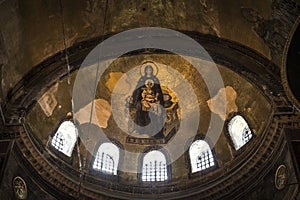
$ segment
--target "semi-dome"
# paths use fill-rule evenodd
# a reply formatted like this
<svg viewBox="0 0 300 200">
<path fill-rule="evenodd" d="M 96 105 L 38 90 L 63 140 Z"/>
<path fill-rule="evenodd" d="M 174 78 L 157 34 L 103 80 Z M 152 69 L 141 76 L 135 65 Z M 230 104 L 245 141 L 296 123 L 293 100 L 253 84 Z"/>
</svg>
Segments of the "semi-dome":
<svg viewBox="0 0 300 200">
<path fill-rule="evenodd" d="M 151 198 L 158 193 L 168 199 L 176 193 L 176 197 L 184 197 L 194 193 L 205 192 L 204 187 L 208 185 L 222 184 L 228 178 L 219 175 L 225 172 L 229 174 L 244 173 L 245 168 L 237 168 L 241 163 L 256 162 L 251 156 L 257 151 L 264 142 L 265 133 L 271 125 L 270 117 L 274 108 L 268 94 L 252 81 L 239 74 L 228 67 L 221 64 L 215 64 L 224 82 L 224 87 L 218 89 L 212 88 L 208 89 L 204 79 L 196 71 L 192 64 L 180 56 L 165 52 L 157 53 L 153 50 L 152 52 L 137 52 L 130 55 L 125 55 L 113 61 L 104 72 L 94 92 L 95 96 L 93 101 L 83 100 L 84 104 L 74 110 L 75 99 L 71 92 L 80 91 L 73 89 L 76 81 L 83 82 L 76 78 L 79 72 L 76 68 L 69 76 L 65 76 L 58 82 L 53 82 L 50 87 L 41 93 L 37 102 L 33 103 L 24 119 L 29 135 L 42 152 L 42 156 L 48 159 L 49 164 L 61 171 L 62 175 L 77 180 L 91 195 L 104 194 L 108 191 L 114 191 L 112 196 L 129 198 Z M 150 95 L 163 95 L 161 115 L 165 117 L 163 127 L 156 130 L 150 127 L 143 132 L 138 127 L 136 119 L 143 124 L 145 119 L 139 112 L 147 112 L 147 110 L 139 111 L 133 102 L 141 99 L 140 103 L 148 103 L 150 108 L 155 104 L 152 97 L 147 101 L 146 97 L 148 88 L 152 90 Z M 142 80 L 142 86 L 138 84 L 144 76 L 145 65 L 153 66 L 155 72 L 152 79 Z M 180 127 L 184 120 L 199 124 L 196 130 L 190 127 Z M 218 99 L 226 96 L 226 112 L 222 113 L 223 105 L 218 105 Z M 208 61 L 198 58 L 193 58 L 200 66 L 213 64 Z M 221 134 L 212 134 L 211 129 L 217 131 L 218 122 L 222 124 Z M 243 178 L 236 177 L 236 181 L 242 184 Z M 86 89 L 81 92 L 79 97 L 84 97 Z M 154 80 L 151 86 L 147 87 L 149 80 Z M 154 84 L 160 87 L 160 91 L 154 89 Z M 218 137 L 217 142 L 213 144 L 213 137 Z M 154 126 L 160 125 L 152 118 Z M 83 84 L 76 84 L 82 87 L 88 87 Z M 65 114 L 73 112 L 72 117 Z M 136 95 L 139 90 L 141 97 Z M 154 110 L 154 115 L 160 111 Z M 93 98 L 85 96 L 87 100 Z M 152 111 L 146 114 L 150 116 Z M 213 91 L 212 96 L 208 93 Z"/>
<path fill-rule="evenodd" d="M 1 79 L 0 100 L 0 199 L 205 199 L 294 199 L 299 197 L 299 135 L 300 121 L 297 79 L 299 48 L 299 2 L 295 0 L 257 1 L 208 1 L 204 0 L 176 1 L 151 0 L 147 1 L 72 1 L 60 0 L 56 2 L 7 0 L 0 2 L 0 75 Z"/>
</svg>

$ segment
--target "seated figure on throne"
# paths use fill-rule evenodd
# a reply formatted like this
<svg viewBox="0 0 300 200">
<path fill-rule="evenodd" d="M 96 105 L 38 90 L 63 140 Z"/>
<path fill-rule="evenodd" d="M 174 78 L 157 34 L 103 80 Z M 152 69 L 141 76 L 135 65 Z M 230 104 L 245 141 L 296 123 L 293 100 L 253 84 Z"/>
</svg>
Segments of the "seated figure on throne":
<svg viewBox="0 0 300 200">
<path fill-rule="evenodd" d="M 154 81 L 151 79 L 147 79 L 145 83 L 146 88 L 143 88 L 142 94 L 142 98 L 141 102 L 142 110 L 145 111 L 151 111 L 149 110 L 155 106 L 155 105 L 159 103 L 158 97 L 159 95 L 158 93 L 154 94 L 154 91 L 152 89 L 154 85 Z"/>
<path fill-rule="evenodd" d="M 162 90 L 160 86 L 160 83 L 158 79 L 153 73 L 153 67 L 151 66 L 152 62 L 151 64 L 146 64 L 144 69 L 144 73 L 141 78 L 140 78 L 131 98 L 131 108 L 135 109 L 135 115 L 133 120 L 136 124 L 135 131 L 139 134 L 144 134 L 153 136 L 157 138 L 164 137 L 162 130 L 165 120 L 165 116 L 163 96 Z M 161 129 L 157 131 L 157 127 L 161 127 Z M 148 127 L 145 129 L 146 125 Z"/>
</svg>

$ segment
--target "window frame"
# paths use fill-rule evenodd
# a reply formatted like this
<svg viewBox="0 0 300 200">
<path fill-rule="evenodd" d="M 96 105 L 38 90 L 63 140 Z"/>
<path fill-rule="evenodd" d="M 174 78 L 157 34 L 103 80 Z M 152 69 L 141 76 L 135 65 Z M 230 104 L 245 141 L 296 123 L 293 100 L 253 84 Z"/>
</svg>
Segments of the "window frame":
<svg viewBox="0 0 300 200">
<path fill-rule="evenodd" d="M 74 151 L 76 151 L 77 148 L 80 142 L 79 134 L 79 130 L 73 120 L 72 116 L 68 116 L 66 117 L 65 117 L 61 120 L 60 121 L 54 130 L 49 136 L 46 147 L 46 149 L 51 156 L 57 159 L 58 158 L 59 158 L 65 162 L 70 165 L 73 163 Z M 52 141 L 55 135 L 62 124 L 67 121 L 69 121 L 73 123 L 77 131 L 77 136 L 72 152 L 70 157 L 65 154 L 57 149 L 52 145 Z"/>
<path fill-rule="evenodd" d="M 213 146 L 211 140 L 203 134 L 197 134 L 196 136 L 189 139 L 186 144 L 185 149 L 185 158 L 186 164 L 188 171 L 188 177 L 191 179 L 196 178 L 200 176 L 204 176 L 208 174 L 210 172 L 217 170 L 219 167 L 219 165 L 215 149 L 215 146 Z M 189 153 L 190 147 L 196 140 L 202 140 L 206 142 L 209 146 L 214 160 L 214 165 L 203 170 L 198 171 L 196 172 L 192 172 L 192 167 L 190 155 Z"/>
<path fill-rule="evenodd" d="M 119 175 L 123 172 L 119 169 L 122 167 L 124 159 L 124 149 L 121 143 L 118 141 L 114 139 L 110 138 L 107 139 L 98 141 L 94 148 L 94 151 L 89 163 L 89 174 L 97 177 L 101 177 L 103 179 L 110 180 L 119 181 L 119 180 L 121 176 Z M 103 143 L 111 143 L 117 147 L 119 151 L 119 159 L 117 167 L 117 173 L 116 175 L 103 172 L 104 171 L 94 169 L 93 166 L 94 163 L 96 159 L 96 157 L 98 150 Z"/>
<path fill-rule="evenodd" d="M 196 140 L 190 145 L 189 152 L 190 161 L 191 169 L 192 173 L 195 173 L 206 170 L 207 169 L 215 166 L 215 159 L 210 147 L 210 145 L 204 140 Z M 207 154 L 207 153 L 209 154 L 208 157 L 209 166 L 204 168 L 205 169 L 199 169 L 199 167 L 198 166 L 194 166 L 197 167 L 194 169 L 192 161 L 195 159 L 196 163 L 196 165 L 198 165 L 199 157 L 203 158 L 202 154 L 204 153 Z M 197 143 L 203 143 L 208 146 L 208 149 L 201 149 L 201 151 L 197 152 L 197 156 L 194 156 L 197 158 L 192 158 L 191 155 L 191 153 L 193 145 L 197 145 Z M 211 157 L 213 161 L 212 160 L 213 165 L 211 165 Z M 202 166 L 203 163 L 204 162 L 200 160 Z"/>
<path fill-rule="evenodd" d="M 243 152 L 244 152 L 247 147 L 247 146 L 251 145 L 254 141 L 256 137 L 256 135 L 251 127 L 247 118 L 247 116 L 244 116 L 243 113 L 238 112 L 234 112 L 236 113 L 231 114 L 226 120 L 224 124 L 224 133 L 229 143 L 233 153 L 233 157 L 234 155 L 235 157 L 239 155 Z M 236 117 L 237 116 L 241 116 L 246 122 L 252 134 L 252 136 L 248 142 L 247 142 L 237 150 L 236 151 L 235 145 L 229 132 L 229 124 L 234 117 Z"/>
<path fill-rule="evenodd" d="M 91 162 L 92 168 L 93 170 L 98 171 L 102 173 L 104 173 L 108 175 L 118 175 L 118 168 L 120 157 L 120 151 L 118 147 L 119 146 L 117 146 L 111 142 L 105 142 L 101 144 L 100 144 L 94 156 L 94 159 L 92 163 Z M 104 170 L 107 169 L 103 167 L 99 169 L 98 168 L 94 168 L 94 165 L 98 157 L 98 153 L 101 152 L 102 152 L 102 156 L 108 156 L 110 160 L 112 160 L 113 165 L 112 168 L 111 172 L 108 172 Z M 113 157 L 113 155 L 109 154 L 110 153 L 102 149 L 99 149 L 104 145 L 110 145 L 114 147 L 112 148 L 117 148 L 118 152 L 117 153 L 115 152 L 113 153 L 117 154 L 116 158 Z"/>
<path fill-rule="evenodd" d="M 145 148 L 142 154 L 140 154 L 139 159 L 137 175 L 138 183 L 145 185 L 154 185 L 152 184 L 159 185 L 163 185 L 167 183 L 171 182 L 172 176 L 171 166 L 169 153 L 163 148 L 159 146 L 151 146 L 153 147 L 149 147 Z M 143 176 L 143 170 L 144 158 L 150 151 L 157 151 L 161 152 L 164 156 L 166 160 L 166 165 L 167 179 L 163 181 L 144 181 L 142 180 Z"/>
</svg>

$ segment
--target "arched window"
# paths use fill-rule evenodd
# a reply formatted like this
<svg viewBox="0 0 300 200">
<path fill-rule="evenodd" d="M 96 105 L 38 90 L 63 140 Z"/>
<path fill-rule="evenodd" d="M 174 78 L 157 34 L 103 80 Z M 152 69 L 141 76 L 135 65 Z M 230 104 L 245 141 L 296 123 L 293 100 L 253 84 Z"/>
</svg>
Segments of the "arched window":
<svg viewBox="0 0 300 200">
<path fill-rule="evenodd" d="M 243 117 L 239 115 L 237 115 L 231 119 L 228 125 L 228 131 L 231 138 L 233 142 L 235 149 L 237 150 L 239 149 L 247 143 L 253 136 L 253 135 L 247 123 Z"/>
<path fill-rule="evenodd" d="M 168 178 L 168 173 L 167 168 L 166 159 L 165 155 L 162 152 L 155 150 L 146 154 L 143 159 L 142 177 L 142 181 L 166 181 Z"/>
<path fill-rule="evenodd" d="M 110 142 L 108 142 L 100 145 L 100 146 L 98 149 L 95 159 L 93 163 L 93 169 L 108 174 L 117 175 L 117 172 L 119 160 L 119 149 L 117 146 Z"/>
<path fill-rule="evenodd" d="M 69 157 L 71 157 L 73 149 L 77 140 L 78 134 L 77 130 L 73 122 L 69 121 L 64 121 L 59 127 L 57 131 L 54 135 L 51 141 L 51 145 L 56 149 L 64 154 Z"/>
<path fill-rule="evenodd" d="M 211 167 L 215 165 L 214 158 L 212 152 L 208 143 L 203 140 L 195 140 L 197 141 L 193 142 L 189 149 L 189 154 L 191 165 L 191 169 L 192 173 L 198 172 L 206 169 Z"/>
</svg>

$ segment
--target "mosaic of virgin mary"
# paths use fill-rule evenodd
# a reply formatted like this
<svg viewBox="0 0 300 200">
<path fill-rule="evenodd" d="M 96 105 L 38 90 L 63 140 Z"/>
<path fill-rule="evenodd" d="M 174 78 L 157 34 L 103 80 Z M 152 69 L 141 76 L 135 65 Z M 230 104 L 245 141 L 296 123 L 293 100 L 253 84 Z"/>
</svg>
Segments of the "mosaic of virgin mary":
<svg viewBox="0 0 300 200">
<path fill-rule="evenodd" d="M 154 66 L 157 73 L 158 70 L 157 67 L 154 63 L 149 62 L 143 64 L 143 69 L 141 69 L 141 76 L 134 91 L 132 96 L 131 107 L 136 110 L 135 115 L 133 119 L 136 125 L 135 130 L 138 134 L 145 134 L 150 135 L 156 137 L 163 137 L 162 130 L 157 130 L 157 127 L 163 127 L 165 120 L 165 115 L 163 95 L 159 80 L 154 73 Z"/>
</svg>

